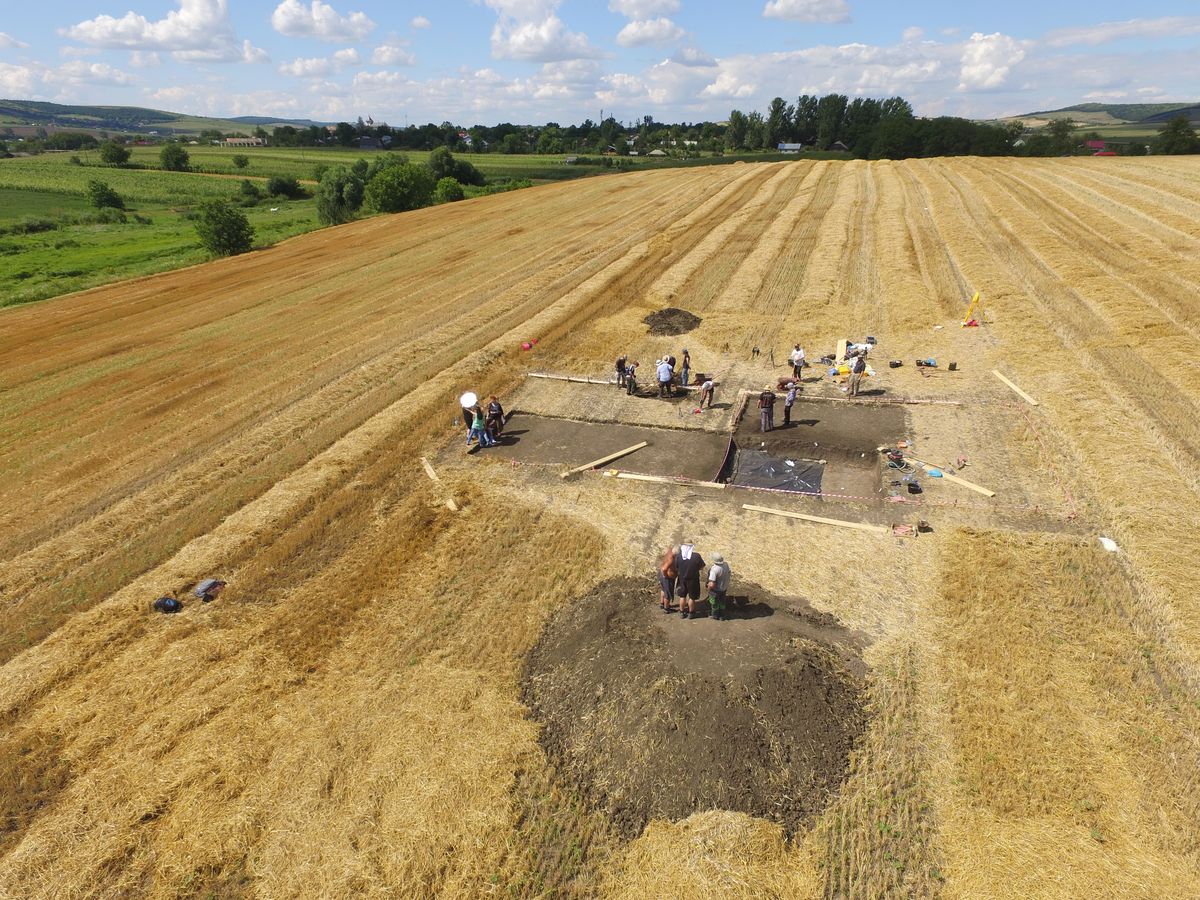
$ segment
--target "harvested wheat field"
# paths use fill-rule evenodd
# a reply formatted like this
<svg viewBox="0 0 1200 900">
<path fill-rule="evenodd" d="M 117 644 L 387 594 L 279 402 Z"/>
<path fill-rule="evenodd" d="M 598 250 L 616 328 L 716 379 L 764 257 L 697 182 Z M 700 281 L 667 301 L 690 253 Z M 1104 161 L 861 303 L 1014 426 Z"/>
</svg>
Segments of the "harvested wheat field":
<svg viewBox="0 0 1200 900">
<path fill-rule="evenodd" d="M 0 312 L 0 897 L 1198 897 L 1200 892 L 1200 365 L 1200 161 L 1088 159 L 782 163 L 642 172 L 537 188 L 324 230 L 262 252 Z M 808 370 L 789 428 L 758 436 L 754 400 L 801 341 L 811 359 L 869 334 L 878 342 L 864 396 L 852 402 L 820 366 Z M 663 548 L 687 538 L 732 563 L 730 620 L 660 615 L 652 572 Z M 652 395 L 654 358 L 683 351 L 718 383 L 712 408 Z M 500 395 L 511 415 L 500 447 L 464 453 L 459 394 Z M 983 489 L 909 468 L 924 491 L 912 494 L 878 451 L 904 438 L 911 455 Z M 642 362 L 634 396 L 606 383 L 619 353 Z M 564 479 L 562 474 L 634 441 L 648 447 Z M 800 461 L 813 491 L 759 488 L 795 477 L 779 465 Z M 958 327 L 973 292 L 983 292 L 982 328 Z M 229 582 L 212 604 L 188 593 L 208 576 Z M 152 612 L 151 601 L 172 591 L 185 602 L 178 615 Z M 777 511 L 853 523 L 852 528 L 772 514 Z"/>
</svg>

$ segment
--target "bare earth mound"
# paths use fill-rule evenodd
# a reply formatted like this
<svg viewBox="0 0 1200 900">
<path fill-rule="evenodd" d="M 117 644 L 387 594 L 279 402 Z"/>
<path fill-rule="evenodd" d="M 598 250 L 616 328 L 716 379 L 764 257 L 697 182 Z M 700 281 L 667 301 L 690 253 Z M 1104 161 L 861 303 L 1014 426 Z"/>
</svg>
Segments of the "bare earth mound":
<svg viewBox="0 0 1200 900">
<path fill-rule="evenodd" d="M 645 317 L 642 321 L 648 325 L 650 334 L 655 335 L 678 335 L 691 331 L 700 325 L 702 321 L 699 317 L 685 310 L 670 307 L 658 311 Z"/>
<path fill-rule="evenodd" d="M 541 741 L 562 777 L 607 813 L 624 837 L 636 837 L 650 818 L 681 819 L 697 811 L 714 808 L 744 812 L 779 822 L 792 832 L 824 807 L 845 776 L 850 749 L 864 725 L 860 659 L 844 645 L 854 638 L 822 616 L 798 606 L 788 609 L 756 586 L 739 583 L 736 595 L 746 599 L 727 622 L 662 615 L 653 601 L 654 584 L 642 578 L 610 579 L 552 620 L 528 659 L 523 696 L 542 726 Z"/>
</svg>

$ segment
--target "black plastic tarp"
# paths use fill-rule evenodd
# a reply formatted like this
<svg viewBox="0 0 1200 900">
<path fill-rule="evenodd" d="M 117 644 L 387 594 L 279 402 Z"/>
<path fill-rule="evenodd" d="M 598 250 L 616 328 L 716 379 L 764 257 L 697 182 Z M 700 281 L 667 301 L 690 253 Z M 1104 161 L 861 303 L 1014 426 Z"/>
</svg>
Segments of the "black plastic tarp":
<svg viewBox="0 0 1200 900">
<path fill-rule="evenodd" d="M 739 450 L 736 455 L 731 481 L 738 485 L 808 493 L 820 493 L 823 467 L 818 461 L 795 458 L 784 458 L 773 456 L 762 450 Z"/>
</svg>

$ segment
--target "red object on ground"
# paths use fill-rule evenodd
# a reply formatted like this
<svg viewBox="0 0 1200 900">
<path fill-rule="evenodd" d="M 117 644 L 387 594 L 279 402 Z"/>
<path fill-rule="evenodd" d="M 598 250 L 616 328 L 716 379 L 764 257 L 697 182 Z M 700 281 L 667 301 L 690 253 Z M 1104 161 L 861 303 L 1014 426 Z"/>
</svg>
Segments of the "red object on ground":
<svg viewBox="0 0 1200 900">
<path fill-rule="evenodd" d="M 525 341 L 527 342 L 522 342 L 521 347 L 522 350 L 527 351 L 531 350 L 533 346 L 531 342 Z"/>
<path fill-rule="evenodd" d="M 971 319 L 964 323 L 963 322 L 963 327 L 979 327 L 979 322 L 975 319 Z"/>
<path fill-rule="evenodd" d="M 1119 155 L 1113 151 L 1101 151 L 1093 154 L 1093 156 L 1098 156 L 1109 157 Z"/>
</svg>

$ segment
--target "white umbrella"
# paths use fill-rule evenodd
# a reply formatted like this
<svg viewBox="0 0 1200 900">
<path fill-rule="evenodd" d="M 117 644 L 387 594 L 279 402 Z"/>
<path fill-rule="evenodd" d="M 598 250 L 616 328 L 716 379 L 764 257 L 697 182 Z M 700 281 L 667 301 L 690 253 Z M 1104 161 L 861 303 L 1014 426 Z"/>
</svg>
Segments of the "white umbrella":
<svg viewBox="0 0 1200 900">
<path fill-rule="evenodd" d="M 473 407 L 477 403 L 478 399 L 477 395 L 472 392 L 465 392 L 460 398 L 460 403 L 462 407 L 467 408 Z"/>
</svg>

